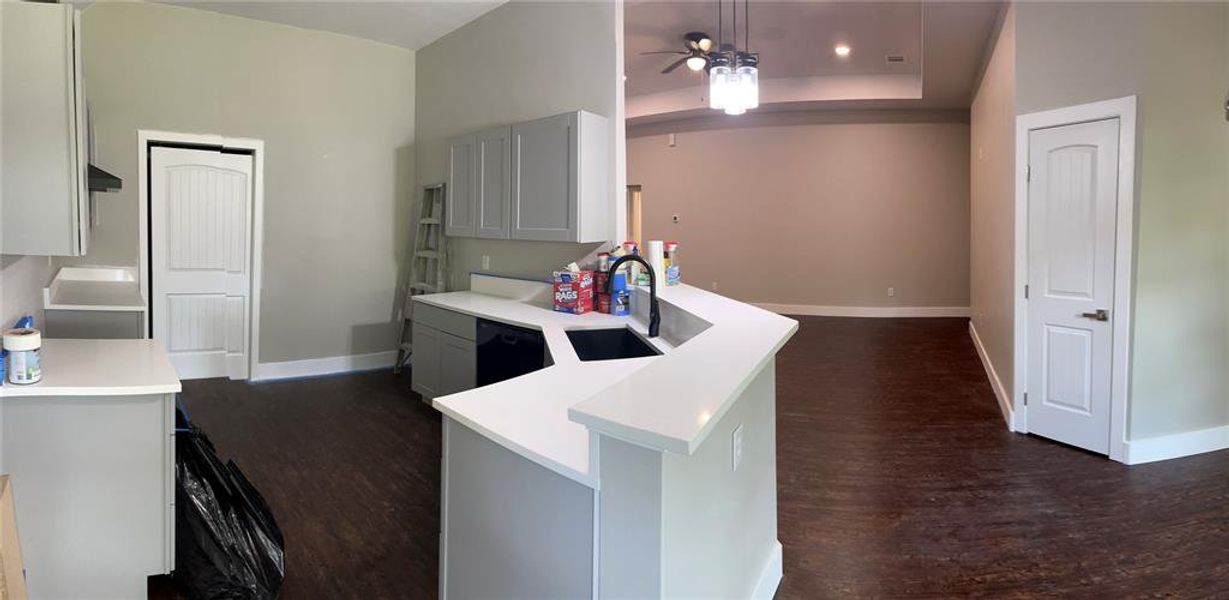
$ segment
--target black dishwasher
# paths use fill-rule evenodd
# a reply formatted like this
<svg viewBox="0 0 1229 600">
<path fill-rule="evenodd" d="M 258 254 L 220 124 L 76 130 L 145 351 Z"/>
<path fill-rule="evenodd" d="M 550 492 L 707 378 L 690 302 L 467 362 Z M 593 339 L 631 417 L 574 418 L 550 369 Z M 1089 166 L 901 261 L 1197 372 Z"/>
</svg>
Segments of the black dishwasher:
<svg viewBox="0 0 1229 600">
<path fill-rule="evenodd" d="M 477 359 L 476 384 L 482 386 L 500 382 L 544 368 L 546 361 L 546 348 L 544 338 L 541 332 L 478 318 L 476 343 Z"/>
</svg>

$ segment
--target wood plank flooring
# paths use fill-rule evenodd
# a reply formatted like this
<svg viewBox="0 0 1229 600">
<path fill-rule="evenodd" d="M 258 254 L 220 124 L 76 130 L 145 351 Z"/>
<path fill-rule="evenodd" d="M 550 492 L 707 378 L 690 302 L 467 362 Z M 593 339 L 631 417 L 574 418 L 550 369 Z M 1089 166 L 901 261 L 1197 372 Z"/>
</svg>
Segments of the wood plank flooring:
<svg viewBox="0 0 1229 600">
<path fill-rule="evenodd" d="M 1229 451 L 1129 468 L 1081 451 L 1007 431 L 968 336 L 965 319 L 850 319 L 801 317 L 802 327 L 778 359 L 778 431 L 779 537 L 784 546 L 785 574 L 777 598 L 1019 596 L 1131 597 L 1136 596 L 1229 597 Z M 288 573 L 282 598 L 432 598 L 436 596 L 439 511 L 440 418 L 409 391 L 407 381 L 383 372 L 253 385 L 222 380 L 185 381 L 183 399 L 194 421 L 207 431 L 224 457 L 234 458 L 268 499 L 286 535 Z"/>
</svg>

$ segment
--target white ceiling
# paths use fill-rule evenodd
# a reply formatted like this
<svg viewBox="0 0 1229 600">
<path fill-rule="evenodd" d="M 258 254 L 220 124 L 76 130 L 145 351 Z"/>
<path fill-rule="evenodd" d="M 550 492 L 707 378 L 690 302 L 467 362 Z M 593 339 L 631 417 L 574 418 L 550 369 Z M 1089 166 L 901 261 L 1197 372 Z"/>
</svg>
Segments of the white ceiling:
<svg viewBox="0 0 1229 600">
<path fill-rule="evenodd" d="M 998 1 L 944 2 L 793 1 L 750 0 L 750 47 L 760 55 L 761 109 L 838 108 L 968 108 L 972 90 L 1000 5 Z M 717 5 L 715 1 L 680 1 L 628 0 L 625 16 L 625 68 L 629 118 L 692 116 L 702 109 L 707 77 L 682 67 L 665 76 L 659 71 L 671 62 L 671 55 L 643 56 L 641 52 L 681 48 L 681 35 L 689 31 L 702 31 L 717 36 Z M 853 53 L 846 59 L 839 59 L 832 50 L 837 41 L 849 44 Z M 887 64 L 886 54 L 904 54 L 906 64 Z M 730 3 L 726 1 L 726 42 L 730 42 Z M 742 37 L 743 4 L 739 2 L 739 47 L 743 46 Z"/>
<path fill-rule="evenodd" d="M 398 2 L 357 0 L 342 1 L 262 0 L 161 0 L 168 3 L 215 12 L 310 29 L 333 32 L 376 41 L 415 50 L 423 47 L 502 4 L 508 0 L 405 0 Z"/>
</svg>

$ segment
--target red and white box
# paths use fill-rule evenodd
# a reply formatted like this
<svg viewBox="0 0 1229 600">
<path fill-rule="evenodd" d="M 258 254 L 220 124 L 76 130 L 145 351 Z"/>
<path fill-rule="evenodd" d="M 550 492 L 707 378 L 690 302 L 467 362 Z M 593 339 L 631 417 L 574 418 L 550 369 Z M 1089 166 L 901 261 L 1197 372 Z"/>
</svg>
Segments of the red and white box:
<svg viewBox="0 0 1229 600">
<path fill-rule="evenodd" d="M 594 309 L 594 277 L 592 271 L 582 270 L 584 271 L 556 271 L 553 275 L 553 307 L 555 311 L 579 314 L 590 312 Z"/>
</svg>

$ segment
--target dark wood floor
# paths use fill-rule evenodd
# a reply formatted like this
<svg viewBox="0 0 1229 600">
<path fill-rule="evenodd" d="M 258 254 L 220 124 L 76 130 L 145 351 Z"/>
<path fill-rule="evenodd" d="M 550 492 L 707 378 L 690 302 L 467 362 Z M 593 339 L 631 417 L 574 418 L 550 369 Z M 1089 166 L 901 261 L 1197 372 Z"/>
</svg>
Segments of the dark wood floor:
<svg viewBox="0 0 1229 600">
<path fill-rule="evenodd" d="M 785 548 L 785 576 L 777 598 L 1013 596 L 1136 596 L 1229 597 L 1229 452 L 1128 468 L 1100 457 L 1035 438 L 1008 433 L 967 334 L 965 319 L 844 319 L 808 317 L 778 360 L 779 537 Z M 256 385 L 217 380 L 185 382 L 183 398 L 194 420 L 210 434 L 221 453 L 236 460 L 265 495 L 285 530 L 288 571 L 283 598 L 434 598 L 437 583 L 439 418 L 408 391 L 406 382 L 383 372 Z"/>
</svg>

